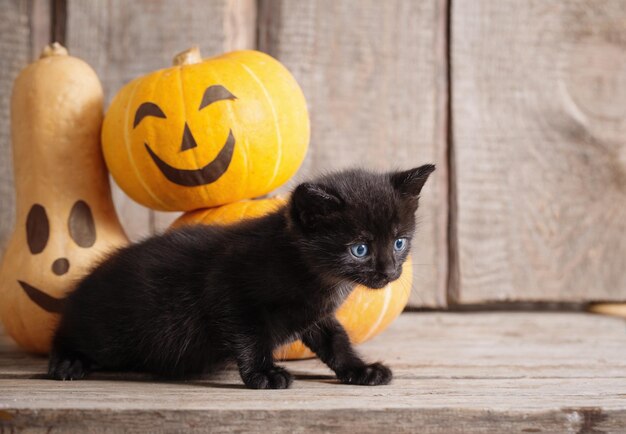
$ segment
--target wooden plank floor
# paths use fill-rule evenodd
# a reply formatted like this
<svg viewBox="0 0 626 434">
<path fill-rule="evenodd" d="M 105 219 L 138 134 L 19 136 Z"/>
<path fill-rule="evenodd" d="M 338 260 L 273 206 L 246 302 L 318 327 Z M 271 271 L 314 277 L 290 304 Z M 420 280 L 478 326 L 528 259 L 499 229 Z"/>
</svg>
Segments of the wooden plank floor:
<svg viewBox="0 0 626 434">
<path fill-rule="evenodd" d="M 357 387 L 338 384 L 323 365 L 314 360 L 284 363 L 297 377 L 292 389 L 277 391 L 256 391 L 244 389 L 235 371 L 227 371 L 206 380 L 189 382 L 160 382 L 138 375 L 99 374 L 86 381 L 60 382 L 42 379 L 46 360 L 21 354 L 6 338 L 0 340 L 0 432 L 25 429 L 32 432 L 111 432 L 116 430 L 162 432 L 317 432 L 328 431 L 356 433 L 371 432 L 561 432 L 584 433 L 626 432 L 626 323 L 621 319 L 578 313 L 483 312 L 479 313 L 406 313 L 386 332 L 359 349 L 370 360 L 384 360 L 394 369 L 395 379 L 391 385 L 382 387 Z"/>
</svg>

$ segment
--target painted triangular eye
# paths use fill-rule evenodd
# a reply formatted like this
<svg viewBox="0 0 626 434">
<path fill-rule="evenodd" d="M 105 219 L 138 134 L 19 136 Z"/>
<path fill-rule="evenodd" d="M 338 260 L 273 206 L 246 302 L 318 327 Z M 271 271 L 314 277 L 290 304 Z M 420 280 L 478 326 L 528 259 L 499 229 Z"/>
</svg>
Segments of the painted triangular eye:
<svg viewBox="0 0 626 434">
<path fill-rule="evenodd" d="M 48 241 L 50 229 L 49 226 L 49 221 L 44 207 L 39 204 L 34 204 L 28 212 L 26 224 L 26 236 L 29 249 L 32 254 L 37 254 L 43 251 Z"/>
<path fill-rule="evenodd" d="M 71 210 L 68 222 L 68 227 L 71 238 L 75 241 L 78 246 L 86 248 L 92 246 L 96 240 L 96 231 L 93 216 L 89 206 L 85 201 L 79 199 L 73 206 Z"/>
<path fill-rule="evenodd" d="M 198 110 L 200 110 L 209 105 L 215 102 L 222 100 L 233 100 L 238 99 L 232 93 L 223 86 L 219 85 L 212 85 L 205 90 L 201 103 Z"/>
</svg>

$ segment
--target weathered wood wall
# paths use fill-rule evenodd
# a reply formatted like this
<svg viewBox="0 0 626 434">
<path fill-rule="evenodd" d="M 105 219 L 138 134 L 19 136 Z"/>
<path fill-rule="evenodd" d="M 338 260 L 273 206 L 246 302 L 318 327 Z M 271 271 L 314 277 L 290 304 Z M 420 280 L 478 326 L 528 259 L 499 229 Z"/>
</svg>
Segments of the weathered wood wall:
<svg viewBox="0 0 626 434">
<path fill-rule="evenodd" d="M 257 21 L 257 0 L 188 0 L 184 4 L 162 1 L 88 1 L 68 0 L 64 10 L 56 12 L 56 28 L 71 53 L 86 60 L 97 71 L 104 85 L 107 104 L 122 85 L 138 75 L 170 64 L 172 55 L 196 43 L 206 56 L 237 48 L 254 48 L 259 33 L 258 47 L 274 55 L 291 69 L 301 83 L 310 105 L 313 127 L 313 140 L 310 153 L 296 180 L 329 169 L 357 164 L 374 168 L 407 167 L 428 162 L 438 163 L 438 169 L 424 194 L 420 229 L 414 257 L 415 282 L 412 301 L 415 305 L 444 306 L 447 274 L 447 184 L 445 138 L 446 67 L 445 62 L 445 2 L 441 0 L 421 2 L 396 1 L 383 3 L 374 1 L 302 2 L 259 1 L 260 16 Z M 114 186 L 114 199 L 123 224 L 131 237 L 136 239 L 164 229 L 176 215 L 151 211 L 135 203 Z M 25 59 L 15 65 L 16 71 L 25 63 Z M 3 187 L 10 191 L 10 182 L 4 182 Z M 6 214 L 12 214 L 11 207 L 5 206 Z M 26 42 L 30 35 L 26 32 L 22 39 Z M 11 197 L 8 193 L 3 196 L 10 203 Z M 11 80 L 2 82 L 9 89 Z M 8 220 L 6 234 L 13 223 Z"/>
<path fill-rule="evenodd" d="M 414 245 L 414 283 L 411 301 L 416 305 L 444 306 L 447 274 L 447 174 L 445 132 L 445 109 L 446 81 L 445 58 L 445 2 L 439 0 L 415 1 L 341 0 L 324 0 L 316 1 L 262 0 L 259 9 L 259 48 L 279 59 L 293 72 L 303 89 L 309 105 L 312 124 L 312 146 L 297 179 L 301 179 L 325 170 L 357 165 L 383 170 L 394 168 L 407 168 L 430 162 L 437 163 L 437 170 L 425 188 L 419 213 L 421 222 Z"/>
<path fill-rule="evenodd" d="M 457 215 L 459 266 L 459 286 L 452 288 L 455 301 L 468 303 L 510 300 L 546 301 L 623 300 L 626 294 L 626 2 L 619 0 L 518 1 L 514 0 L 461 0 L 452 2 L 452 110 Z"/>
<path fill-rule="evenodd" d="M 228 49 L 257 47 L 277 57 L 290 68 L 302 86 L 309 103 L 312 122 L 312 143 L 307 159 L 293 183 L 321 171 L 356 164 L 379 169 L 435 162 L 439 168 L 424 192 L 415 254 L 413 306 L 443 306 L 447 299 L 457 304 L 497 301 L 573 301 L 626 299 L 626 162 L 626 3 L 620 0 L 572 1 L 458 0 L 340 0 L 186 0 L 182 2 L 102 0 L 7 0 L 0 2 L 0 250 L 13 228 L 13 194 L 9 131 L 9 95 L 14 76 L 49 41 L 51 32 L 62 38 L 73 54 L 85 59 L 96 69 L 105 87 L 107 103 L 124 83 L 142 73 L 169 65 L 173 54 L 197 43 L 206 57 Z M 115 203 L 126 228 L 133 239 L 164 229 L 175 215 L 150 211 L 134 203 L 115 188 Z"/>
<path fill-rule="evenodd" d="M 23 2 L 1 2 L 0 7 L 0 250 L 5 245 L 13 229 L 14 221 L 14 205 L 13 174 L 11 152 L 11 144 L 9 135 L 10 121 L 9 98 L 13 80 L 21 68 L 28 62 L 30 57 L 29 28 L 30 24 L 27 4 Z"/>
</svg>

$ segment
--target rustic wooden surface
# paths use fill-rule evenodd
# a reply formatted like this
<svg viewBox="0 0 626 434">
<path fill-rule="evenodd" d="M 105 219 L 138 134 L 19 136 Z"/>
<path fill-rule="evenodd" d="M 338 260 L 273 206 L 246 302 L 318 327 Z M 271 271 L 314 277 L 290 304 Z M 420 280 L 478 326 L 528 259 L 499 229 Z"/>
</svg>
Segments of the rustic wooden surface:
<svg viewBox="0 0 626 434">
<path fill-rule="evenodd" d="M 626 274 L 624 270 L 626 247 L 626 4 L 623 0 L 573 1 L 461 0 L 452 3 L 452 113 L 458 234 L 460 286 L 452 289 L 457 302 L 468 303 L 511 300 L 541 301 L 626 300 Z"/>
<path fill-rule="evenodd" d="M 188 0 L 177 2 L 143 0 L 128 2 L 122 0 L 104 1 L 68 0 L 68 7 L 66 43 L 70 53 L 87 61 L 96 71 L 102 80 L 105 91 L 106 106 L 124 84 L 137 77 L 152 71 L 170 66 L 174 55 L 197 44 L 205 58 L 233 49 L 254 48 L 256 23 L 256 4 L 254 0 Z M 154 212 L 132 201 L 115 185 L 113 191 L 114 199 L 121 221 L 130 237 L 135 240 L 166 228 L 180 213 Z"/>
<path fill-rule="evenodd" d="M 302 87 L 309 105 L 312 129 L 312 140 L 308 155 L 298 175 L 290 185 L 309 176 L 328 170 L 358 165 L 383 170 L 406 168 L 429 162 L 437 164 L 437 170 L 424 189 L 422 205 L 419 215 L 421 222 L 415 243 L 413 305 L 431 306 L 444 305 L 447 274 L 447 174 L 445 134 L 446 83 L 445 60 L 445 1 L 397 1 L 357 0 L 341 1 L 325 0 L 317 1 L 261 0 L 259 8 L 259 48 L 276 57 L 290 69 Z"/>
<path fill-rule="evenodd" d="M 97 374 L 90 381 L 60 382 L 41 379 L 47 361 L 23 355 L 4 339 L 0 348 L 0 429 L 29 428 L 29 432 L 44 432 L 53 427 L 55 432 L 93 432 L 110 430 L 175 432 L 284 432 L 327 431 L 351 433 L 380 432 L 495 432 L 547 432 L 598 433 L 623 432 L 626 428 L 626 329 L 624 320 L 581 313 L 417 313 L 405 314 L 378 338 L 360 347 L 360 351 L 370 360 L 384 360 L 394 369 L 395 379 L 390 386 L 364 387 L 337 384 L 327 368 L 315 360 L 283 363 L 298 376 L 292 389 L 279 391 L 254 391 L 245 389 L 234 370 L 228 370 L 214 377 L 190 382 L 159 382 L 141 375 Z"/>
</svg>

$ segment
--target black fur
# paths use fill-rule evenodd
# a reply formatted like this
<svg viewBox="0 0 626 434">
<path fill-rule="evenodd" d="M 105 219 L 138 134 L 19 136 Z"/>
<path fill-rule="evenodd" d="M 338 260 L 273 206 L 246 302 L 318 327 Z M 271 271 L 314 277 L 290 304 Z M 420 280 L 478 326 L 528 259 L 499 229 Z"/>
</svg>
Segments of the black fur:
<svg viewBox="0 0 626 434">
<path fill-rule="evenodd" d="M 337 375 L 343 383 L 370 385 L 388 384 L 392 377 L 391 371 L 381 363 L 366 364 L 354 351 L 344 330 L 334 317 L 334 312 L 357 283 L 377 289 L 398 278 L 410 246 L 400 253 L 393 250 L 393 242 L 400 237 L 411 238 L 415 227 L 414 215 L 420 190 L 435 166 L 428 165 L 405 172 L 378 174 L 357 170 L 335 173 L 297 187 L 287 205 L 268 215 L 229 226 L 193 226 L 171 231 L 119 250 L 94 269 L 67 298 L 65 310 L 55 336 L 49 366 L 49 375 L 58 380 L 79 379 L 95 369 L 145 371 L 168 377 L 185 378 L 204 374 L 230 360 L 236 361 L 243 381 L 250 388 L 288 388 L 292 382 L 292 374 L 273 363 L 272 351 L 280 345 L 301 338 Z M 360 242 L 369 244 L 370 254 L 362 259 L 355 258 L 349 246 Z"/>
</svg>

